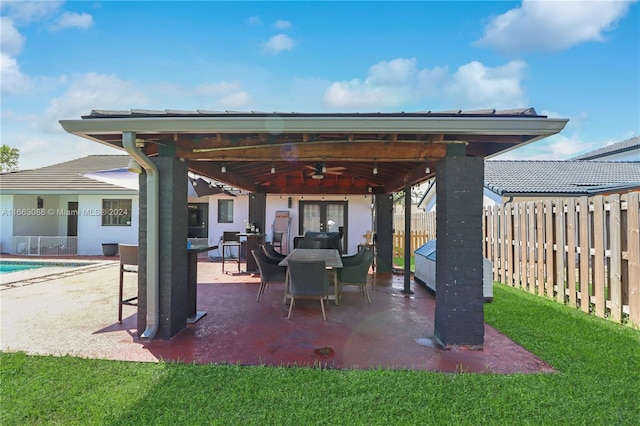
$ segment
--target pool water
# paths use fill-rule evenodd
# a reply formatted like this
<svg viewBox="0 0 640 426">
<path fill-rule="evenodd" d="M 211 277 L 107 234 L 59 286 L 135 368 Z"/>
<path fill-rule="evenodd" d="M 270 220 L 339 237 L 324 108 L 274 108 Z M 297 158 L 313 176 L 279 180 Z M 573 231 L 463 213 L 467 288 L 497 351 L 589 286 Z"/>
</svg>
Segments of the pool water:
<svg viewBox="0 0 640 426">
<path fill-rule="evenodd" d="M 0 263 L 0 274 L 21 271 L 34 269 L 41 268 L 47 265 L 39 264 L 24 263 L 14 262 L 9 263 L 2 260 Z"/>
<path fill-rule="evenodd" d="M 0 274 L 30 270 L 46 267 L 75 267 L 88 265 L 88 263 L 70 263 L 48 262 L 34 262 L 14 261 L 0 260 Z"/>
</svg>

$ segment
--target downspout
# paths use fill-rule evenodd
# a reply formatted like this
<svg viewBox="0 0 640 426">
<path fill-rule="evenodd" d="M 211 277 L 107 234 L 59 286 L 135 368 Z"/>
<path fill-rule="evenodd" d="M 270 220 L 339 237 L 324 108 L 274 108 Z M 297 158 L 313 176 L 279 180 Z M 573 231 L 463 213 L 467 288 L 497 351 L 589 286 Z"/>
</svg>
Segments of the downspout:
<svg viewBox="0 0 640 426">
<path fill-rule="evenodd" d="M 157 167 L 144 154 L 136 144 L 136 132 L 123 132 L 122 138 L 123 146 L 129 155 L 145 169 L 147 177 L 147 189 L 146 209 L 147 219 L 146 240 L 146 257 L 147 279 L 146 285 L 147 295 L 146 329 L 141 335 L 141 339 L 152 339 L 158 331 L 159 323 L 159 222 L 158 214 L 159 206 L 159 180 Z"/>
</svg>

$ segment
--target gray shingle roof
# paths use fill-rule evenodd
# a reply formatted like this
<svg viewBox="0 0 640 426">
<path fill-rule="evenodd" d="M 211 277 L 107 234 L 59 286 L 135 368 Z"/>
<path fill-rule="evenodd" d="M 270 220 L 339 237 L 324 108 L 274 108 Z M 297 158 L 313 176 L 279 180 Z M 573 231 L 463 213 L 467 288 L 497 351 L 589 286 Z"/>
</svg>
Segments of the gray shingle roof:
<svg viewBox="0 0 640 426">
<path fill-rule="evenodd" d="M 522 195 L 537 194 L 572 195 L 589 195 L 614 189 L 635 188 L 640 190 L 640 162 L 584 161 L 499 161 L 491 160 L 485 162 L 485 187 L 499 195 Z"/>
<path fill-rule="evenodd" d="M 629 139 L 609 145 L 599 149 L 592 151 L 586 153 L 575 157 L 570 160 L 590 160 L 595 159 L 614 154 L 616 154 L 636 149 L 640 149 L 640 136 L 636 136 Z"/>
<path fill-rule="evenodd" d="M 137 192 L 129 189 L 81 176 L 81 174 L 105 170 L 127 167 L 130 157 L 126 155 L 93 155 L 36 169 L 24 170 L 0 174 L 0 190 L 6 193 L 28 193 L 36 191 L 43 193 L 67 193 L 76 192 L 93 193 L 116 192 Z"/>
</svg>

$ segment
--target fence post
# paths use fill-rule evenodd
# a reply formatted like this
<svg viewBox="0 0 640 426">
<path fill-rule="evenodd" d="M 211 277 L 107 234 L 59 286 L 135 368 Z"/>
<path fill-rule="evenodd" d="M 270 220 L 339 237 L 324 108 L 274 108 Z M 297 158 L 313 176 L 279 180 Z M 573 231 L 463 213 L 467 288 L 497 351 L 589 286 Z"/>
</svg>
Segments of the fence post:
<svg viewBox="0 0 640 426">
<path fill-rule="evenodd" d="M 609 222 L 610 237 L 609 244 L 610 258 L 608 274 L 609 276 L 609 291 L 611 319 L 619 323 L 622 318 L 622 285 L 621 236 L 621 219 L 620 198 L 619 194 L 613 194 L 608 197 L 610 209 Z"/>
</svg>

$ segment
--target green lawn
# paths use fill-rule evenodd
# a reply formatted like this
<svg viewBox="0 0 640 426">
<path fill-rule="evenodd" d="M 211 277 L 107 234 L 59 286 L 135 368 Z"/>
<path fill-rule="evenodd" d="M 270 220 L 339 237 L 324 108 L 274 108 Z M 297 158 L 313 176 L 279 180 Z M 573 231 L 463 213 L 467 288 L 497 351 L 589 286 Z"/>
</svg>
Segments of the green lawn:
<svg viewBox="0 0 640 426">
<path fill-rule="evenodd" d="M 555 367 L 559 373 L 547 374 L 511 375 L 372 370 L 368 371 L 301 368 L 247 367 L 232 365 L 202 365 L 163 363 L 140 363 L 32 356 L 5 353 L 0 355 L 1 403 L 0 425 L 51 424 L 84 424 L 135 425 L 140 424 L 195 425 L 199 424 L 244 425 L 282 424 L 287 425 L 329 424 L 382 425 L 448 424 L 463 425 L 493 424 L 510 425 L 636 425 L 640 416 L 640 331 L 590 316 L 574 309 L 498 284 L 494 287 L 494 302 L 485 305 L 487 321 Z"/>
<path fill-rule="evenodd" d="M 395 257 L 397 258 L 393 258 L 393 264 L 398 266 L 402 268 L 404 268 L 404 257 Z M 415 257 L 411 255 L 410 262 L 411 260 L 410 270 L 415 273 Z"/>
</svg>

